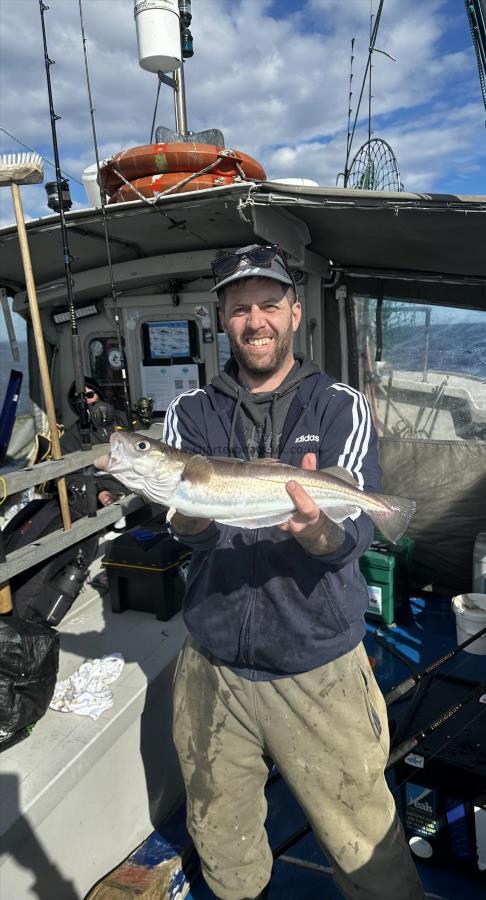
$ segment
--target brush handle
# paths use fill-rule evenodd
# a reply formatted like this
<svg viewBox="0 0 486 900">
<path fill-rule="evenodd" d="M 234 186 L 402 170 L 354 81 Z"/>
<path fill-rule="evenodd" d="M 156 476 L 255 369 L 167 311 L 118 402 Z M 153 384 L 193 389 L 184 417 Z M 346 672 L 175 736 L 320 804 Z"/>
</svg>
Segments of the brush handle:
<svg viewBox="0 0 486 900">
<path fill-rule="evenodd" d="M 10 585 L 8 581 L 0 585 L 0 615 L 6 614 L 12 611 L 13 605 Z M 6 557 L 3 536 L 2 532 L 0 530 L 0 563 L 6 562 Z"/>
<path fill-rule="evenodd" d="M 39 311 L 24 218 L 20 190 L 17 184 L 11 183 L 11 191 L 18 232 L 23 265 L 26 282 L 31 317 L 43 390 L 49 427 L 53 459 L 60 460 L 62 456 L 53 397 Z M 57 486 L 64 529 L 69 530 L 72 526 L 65 478 L 58 479 Z"/>
</svg>

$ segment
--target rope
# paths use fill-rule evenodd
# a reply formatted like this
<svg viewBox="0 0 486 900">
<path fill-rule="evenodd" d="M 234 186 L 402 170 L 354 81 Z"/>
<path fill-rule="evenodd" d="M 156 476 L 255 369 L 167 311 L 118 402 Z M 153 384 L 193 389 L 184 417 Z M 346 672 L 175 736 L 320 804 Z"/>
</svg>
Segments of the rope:
<svg viewBox="0 0 486 900">
<path fill-rule="evenodd" d="M 182 186 L 188 183 L 194 179 L 203 175 L 212 170 L 216 166 L 218 165 L 220 158 L 225 156 L 228 154 L 221 153 L 211 164 L 183 179 L 175 185 L 157 194 L 155 200 L 162 196 L 172 193 Z M 237 161 L 237 166 L 241 169 Z"/>
<path fill-rule="evenodd" d="M 187 222 L 181 223 L 174 220 L 157 205 L 157 200 L 161 197 L 172 192 L 182 184 L 188 182 L 206 172 L 217 164 L 220 158 L 234 157 L 234 152 L 231 150 L 224 150 L 219 154 L 217 159 L 207 167 L 185 179 L 163 192 L 159 193 L 152 198 L 145 197 L 119 170 L 114 167 L 112 169 L 113 173 L 117 175 L 146 205 L 155 210 L 170 221 L 175 226 L 182 227 L 195 237 L 209 246 L 209 241 L 204 237 L 188 227 Z M 237 159 L 235 158 L 236 167 L 242 172 L 242 179 L 253 185 L 252 179 L 247 179 Z"/>
</svg>

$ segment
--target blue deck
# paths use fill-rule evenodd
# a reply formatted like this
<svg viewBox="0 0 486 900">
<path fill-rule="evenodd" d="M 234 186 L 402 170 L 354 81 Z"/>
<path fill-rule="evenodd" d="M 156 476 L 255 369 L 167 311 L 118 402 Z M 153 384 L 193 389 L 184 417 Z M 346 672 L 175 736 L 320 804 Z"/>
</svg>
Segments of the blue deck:
<svg viewBox="0 0 486 900">
<path fill-rule="evenodd" d="M 413 598 L 407 623 L 383 629 L 382 634 L 394 647 L 408 658 L 419 671 L 454 647 L 456 643 L 455 626 L 450 610 L 450 598 L 431 597 L 426 600 Z M 334 885 L 330 874 L 329 863 L 310 833 L 292 847 L 276 862 L 270 888 L 270 900 L 313 900 L 317 897 L 324 897 L 328 900 L 339 900 L 342 896 Z M 418 861 L 418 867 L 426 892 L 444 900 L 479 900 L 486 896 L 486 873 L 465 872 L 454 866 L 442 867 L 426 862 Z M 272 848 L 276 847 L 305 824 L 305 818 L 298 805 L 282 780 L 278 778 L 268 789 L 269 809 L 267 827 Z M 384 693 L 410 674 L 405 664 L 382 647 L 375 638 L 376 627 L 369 623 L 365 642 L 369 655 L 375 657 L 377 662 L 375 673 Z M 463 652 L 440 670 L 462 677 L 484 681 L 486 677 L 486 657 Z M 191 886 L 189 897 L 195 900 L 207 900 L 214 897 L 200 875 Z M 390 772 L 390 787 L 395 791 L 398 805 L 400 792 L 394 785 L 394 775 Z"/>
</svg>

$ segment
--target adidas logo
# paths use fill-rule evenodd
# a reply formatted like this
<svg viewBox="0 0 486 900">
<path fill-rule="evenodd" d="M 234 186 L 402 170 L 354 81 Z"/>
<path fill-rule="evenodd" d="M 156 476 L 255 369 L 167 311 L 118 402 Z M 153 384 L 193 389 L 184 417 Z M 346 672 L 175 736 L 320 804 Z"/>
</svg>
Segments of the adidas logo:
<svg viewBox="0 0 486 900">
<path fill-rule="evenodd" d="M 296 437 L 295 443 L 312 442 L 319 442 L 320 439 L 318 435 L 314 435 L 309 434 L 305 435 L 302 435 L 297 438 Z"/>
</svg>

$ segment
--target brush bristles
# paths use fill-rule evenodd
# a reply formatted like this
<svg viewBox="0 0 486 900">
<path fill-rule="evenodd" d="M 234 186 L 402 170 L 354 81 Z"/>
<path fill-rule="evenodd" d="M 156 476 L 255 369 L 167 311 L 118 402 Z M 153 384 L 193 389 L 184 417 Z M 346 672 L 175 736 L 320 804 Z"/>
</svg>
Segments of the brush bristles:
<svg viewBox="0 0 486 900">
<path fill-rule="evenodd" d="M 0 185 L 5 185 L 14 183 L 19 184 L 30 184 L 41 183 L 43 180 L 43 163 L 42 158 L 37 152 L 25 152 L 17 154 L 4 154 L 0 156 Z"/>
</svg>

